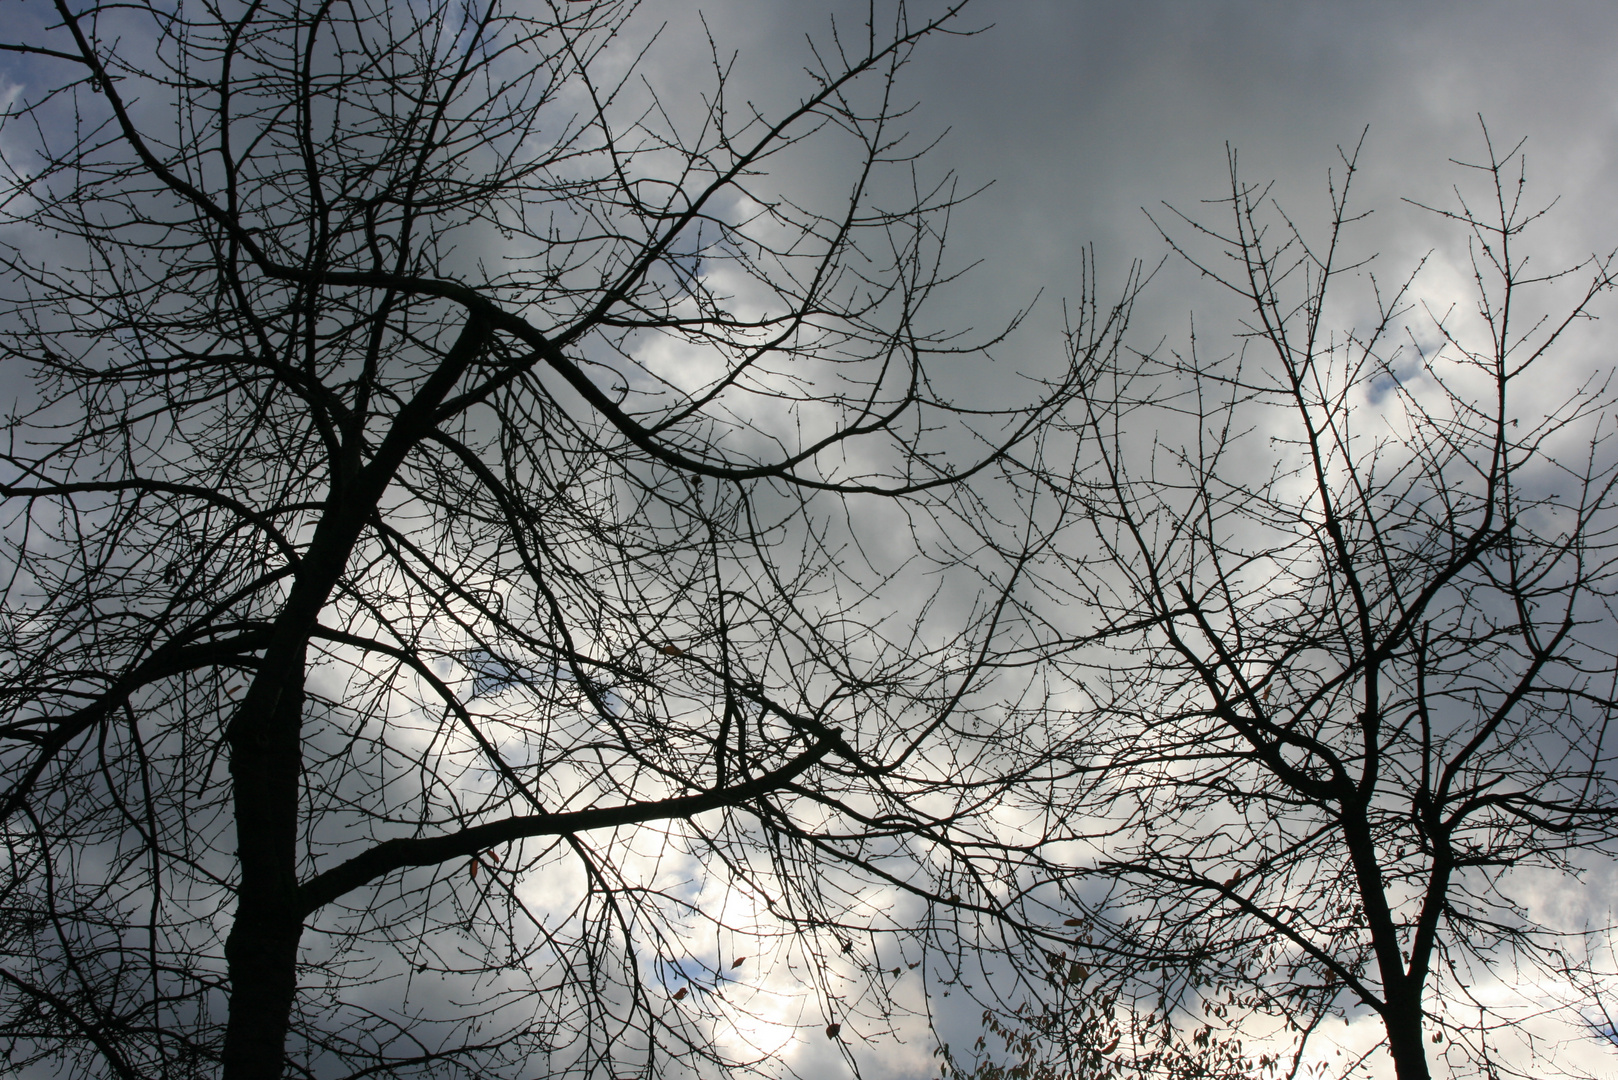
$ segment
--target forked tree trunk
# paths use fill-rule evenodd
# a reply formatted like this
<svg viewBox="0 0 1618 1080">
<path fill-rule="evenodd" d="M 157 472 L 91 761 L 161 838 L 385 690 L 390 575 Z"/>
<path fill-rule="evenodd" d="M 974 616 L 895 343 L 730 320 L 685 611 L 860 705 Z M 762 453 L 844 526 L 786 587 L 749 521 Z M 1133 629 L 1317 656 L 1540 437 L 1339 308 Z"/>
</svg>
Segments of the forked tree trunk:
<svg viewBox="0 0 1618 1080">
<path fill-rule="evenodd" d="M 487 343 L 488 320 L 473 311 L 443 361 L 399 413 L 367 466 L 359 467 L 357 447 L 333 481 L 333 494 L 298 567 L 297 579 L 278 618 L 270 646 L 229 732 L 240 876 L 237 916 L 225 947 L 231 995 L 223 1057 L 223 1080 L 278 1080 L 284 1073 L 286 1037 L 296 985 L 296 958 L 304 914 L 297 881 L 297 830 L 301 777 L 301 729 L 308 636 L 324 603 L 342 574 L 362 530 L 401 462 L 434 423 L 433 412 Z"/>
</svg>

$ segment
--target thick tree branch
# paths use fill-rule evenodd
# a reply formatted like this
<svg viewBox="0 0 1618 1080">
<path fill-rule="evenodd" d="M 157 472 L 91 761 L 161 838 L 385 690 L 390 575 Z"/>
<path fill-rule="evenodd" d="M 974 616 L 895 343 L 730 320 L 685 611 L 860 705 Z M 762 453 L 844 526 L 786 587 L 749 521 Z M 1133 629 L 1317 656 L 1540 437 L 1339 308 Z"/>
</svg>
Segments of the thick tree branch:
<svg viewBox="0 0 1618 1080">
<path fill-rule="evenodd" d="M 828 736 L 780 768 L 734 786 L 689 796 L 562 813 L 515 816 L 466 828 L 443 836 L 389 839 L 301 884 L 298 897 L 305 916 L 349 892 L 392 871 L 406 867 L 435 865 L 457 857 L 468 857 L 492 847 L 520 839 L 544 836 L 562 836 L 652 821 L 691 817 L 710 810 L 738 806 L 783 788 L 835 750 L 847 750 L 840 731 L 833 729 Z"/>
</svg>

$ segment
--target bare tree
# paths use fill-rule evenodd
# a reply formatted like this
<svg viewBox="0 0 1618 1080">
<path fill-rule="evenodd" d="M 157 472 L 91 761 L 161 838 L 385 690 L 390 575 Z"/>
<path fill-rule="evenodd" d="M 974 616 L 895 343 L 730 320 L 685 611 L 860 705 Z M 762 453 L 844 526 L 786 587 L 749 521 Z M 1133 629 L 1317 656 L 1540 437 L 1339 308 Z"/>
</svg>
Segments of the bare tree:
<svg viewBox="0 0 1618 1080">
<path fill-rule="evenodd" d="M 4 837 L 0 1024 L 13 1065 L 119 1077 L 434 1074 L 644 1075 L 758 1065 L 773 1049 L 745 1044 L 747 949 L 762 948 L 809 993 L 799 1019 L 842 1039 L 892 1014 L 898 901 L 857 892 L 863 883 L 924 902 L 978 903 L 953 858 L 996 788 L 971 762 L 983 734 L 952 719 L 992 617 L 934 639 L 871 616 L 899 559 L 864 561 L 854 520 L 899 521 L 1036 430 L 1063 394 L 1031 408 L 959 410 L 932 387 L 929 357 L 983 352 L 924 322 L 927 301 L 952 279 L 941 253 L 955 184 L 922 181 L 893 81 L 918 41 L 954 26 L 959 4 L 918 20 L 900 3 L 811 45 L 805 97 L 775 116 L 736 100 L 718 47 L 707 89 L 661 97 L 643 72 L 628 1 L 57 3 L 49 20 L 27 7 L 4 47 L 26 87 L 4 114 L 4 357 L 16 398 L 0 479 L 5 499 Z"/>
<path fill-rule="evenodd" d="M 1465 234 L 1476 286 L 1470 302 L 1417 301 L 1418 275 L 1384 289 L 1367 261 L 1349 258 L 1356 149 L 1331 184 L 1331 223 L 1319 243 L 1231 164 L 1222 224 L 1178 216 L 1164 233 L 1175 252 L 1241 303 L 1239 348 L 1210 358 L 1206 338 L 1102 371 L 1064 421 L 1071 468 L 1056 468 L 1058 441 L 1046 444 L 1040 496 L 1061 498 L 1044 587 L 1094 627 L 1054 622 L 1047 641 L 1070 680 L 1050 703 L 1069 717 L 1067 778 L 1054 788 L 1075 880 L 1064 913 L 1091 926 L 1076 951 L 1122 982 L 1137 1014 L 1205 1041 L 1266 1013 L 1299 1048 L 1327 1017 L 1374 1011 L 1400 1080 L 1427 1078 L 1432 1055 L 1468 1076 L 1509 1072 L 1493 1041 L 1517 1014 L 1496 1001 L 1500 988 L 1555 974 L 1578 949 L 1528 908 L 1525 870 L 1578 874 L 1591 852 L 1610 858 L 1618 838 L 1614 654 L 1615 400 L 1610 372 L 1581 367 L 1577 337 L 1615 281 L 1609 255 L 1554 273 L 1531 267 L 1523 235 L 1543 214 L 1525 203 L 1521 145 L 1501 153 L 1484 133 L 1487 153 L 1449 203 L 1431 209 Z M 1370 326 L 1335 332 L 1334 318 L 1374 311 Z M 1540 1077 L 1555 1067 L 1554 1053 L 1528 1067 Z M 1073 855 L 1089 836 L 1090 862 Z"/>
</svg>

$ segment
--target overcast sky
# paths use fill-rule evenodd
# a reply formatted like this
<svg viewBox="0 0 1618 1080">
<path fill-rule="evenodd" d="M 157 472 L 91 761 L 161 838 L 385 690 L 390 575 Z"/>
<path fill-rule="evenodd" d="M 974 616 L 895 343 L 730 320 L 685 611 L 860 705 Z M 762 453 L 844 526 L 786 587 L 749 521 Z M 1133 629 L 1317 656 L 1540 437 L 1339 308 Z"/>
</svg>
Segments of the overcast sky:
<svg viewBox="0 0 1618 1080">
<path fill-rule="evenodd" d="M 1246 177 L 1277 180 L 1276 195 L 1305 218 L 1325 207 L 1325 172 L 1367 127 L 1358 205 L 1377 211 L 1363 244 L 1382 253 L 1390 275 L 1444 239 L 1436 221 L 1398 201 L 1401 197 L 1441 203 L 1458 175 L 1447 158 L 1476 159 L 1480 152 L 1479 113 L 1500 145 L 1526 137 L 1531 190 L 1544 202 L 1561 199 L 1543 235 L 1548 251 L 1572 259 L 1618 247 L 1618 3 L 1373 0 L 976 0 L 960 25 L 983 33 L 925 43 L 901 88 L 918 105 L 910 123 L 921 139 L 949 132 L 929 159 L 932 170 L 958 172 L 967 188 L 992 183 L 951 224 L 957 265 L 979 260 L 957 316 L 985 327 L 996 325 L 1043 293 L 1033 319 L 999 355 L 1007 365 L 1037 365 L 1057 353 L 1061 297 L 1077 294 L 1083 245 L 1095 243 L 1104 282 L 1119 279 L 1133 258 L 1155 262 L 1165 247 L 1140 208 L 1170 203 L 1188 210 L 1226 184 L 1226 145 L 1237 149 Z M 667 93 L 702 66 L 702 12 L 722 49 L 739 49 L 738 79 L 749 97 L 800 96 L 806 32 L 822 36 L 833 12 L 845 26 L 857 25 L 865 4 L 839 0 L 646 0 L 643 27 L 667 18 L 665 45 L 646 67 Z M 1142 334 L 1169 333 L 1207 294 L 1191 289 L 1187 275 L 1169 273 L 1145 296 Z M 937 1074 L 924 1031 L 908 1047 L 882 1050 L 869 1075 L 909 1078 Z M 847 1071 L 828 1045 L 813 1041 L 790 1052 L 801 1075 L 835 1077 Z M 960 1045 L 975 1037 L 975 1008 L 954 1017 Z M 1592 1045 L 1586 1056 L 1596 1069 L 1613 1062 Z M 1344 1042 L 1374 1040 L 1374 1022 Z M 923 15 L 942 5 L 913 0 Z"/>
<path fill-rule="evenodd" d="M 1618 218 L 1610 198 L 1618 120 L 1618 6 L 1603 3 L 1297 2 L 983 0 L 968 7 L 965 25 L 990 27 L 980 36 L 932 41 L 919 51 L 904 86 L 918 103 L 913 128 L 925 136 L 950 129 L 932 160 L 935 168 L 954 168 L 968 184 L 994 183 L 952 226 L 958 253 L 987 261 L 973 291 L 1013 307 L 1037 291 L 1072 292 L 1080 246 L 1097 243 L 1105 268 L 1161 254 L 1162 245 L 1139 209 L 1166 201 L 1183 206 L 1219 192 L 1227 142 L 1239 151 L 1244 174 L 1277 181 L 1288 204 L 1322 205 L 1324 176 L 1339 144 L 1353 144 L 1368 124 L 1361 206 L 1383 208 L 1388 255 L 1420 252 L 1431 243 L 1398 209 L 1398 197 L 1441 198 L 1455 178 L 1445 159 L 1476 156 L 1480 113 L 1500 142 L 1529 138 L 1530 180 L 1541 194 L 1564 199 L 1555 225 L 1611 248 Z M 748 86 L 797 74 L 804 61 L 803 33 L 823 30 L 828 12 L 841 11 L 844 25 L 856 22 L 863 3 L 697 3 L 653 3 L 652 10 L 669 18 L 671 37 L 692 28 L 699 7 L 722 42 L 739 49 Z"/>
</svg>

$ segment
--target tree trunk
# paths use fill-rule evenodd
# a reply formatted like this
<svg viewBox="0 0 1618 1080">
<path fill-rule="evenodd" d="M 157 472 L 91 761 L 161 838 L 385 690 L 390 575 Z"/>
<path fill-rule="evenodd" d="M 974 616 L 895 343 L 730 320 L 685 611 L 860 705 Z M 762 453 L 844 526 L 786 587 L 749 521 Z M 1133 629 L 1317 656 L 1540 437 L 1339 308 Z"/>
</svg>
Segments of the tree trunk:
<svg viewBox="0 0 1618 1080">
<path fill-rule="evenodd" d="M 1387 1010 L 1384 1014 L 1384 1022 L 1398 1080 L 1431 1080 L 1423 1035 L 1419 991 L 1414 995 L 1401 991 L 1393 994 L 1390 987 L 1386 997 Z"/>
<path fill-rule="evenodd" d="M 230 988 L 229 1013 L 223 1053 L 223 1080 L 279 1080 L 284 1073 L 286 1036 L 296 987 L 296 963 L 303 922 L 297 899 L 296 844 L 301 764 L 301 726 L 303 699 L 303 650 L 300 645 L 292 657 L 272 647 L 233 724 L 229 735 L 234 792 L 240 879 L 236 917 L 225 948 Z"/>
<path fill-rule="evenodd" d="M 222 1080 L 281 1080 L 285 1070 L 285 1043 L 296 985 L 295 968 L 302 926 L 300 921 L 244 895 L 239 904 L 235 923 L 225 946 L 231 990 L 223 1057 Z"/>
<path fill-rule="evenodd" d="M 362 530 L 401 461 L 433 423 L 433 411 L 484 346 L 488 333 L 487 320 L 473 311 L 443 362 L 398 414 L 369 465 L 359 468 L 360 436 L 355 434 L 332 481 L 332 495 L 304 555 L 259 671 L 229 730 L 240 878 L 236 918 L 225 948 L 231 995 L 223 1055 L 223 1080 L 279 1080 L 285 1070 L 285 1042 L 296 985 L 296 960 L 303 919 L 298 891 L 296 846 L 301 775 L 301 727 L 308 634 L 343 570 Z"/>
</svg>

